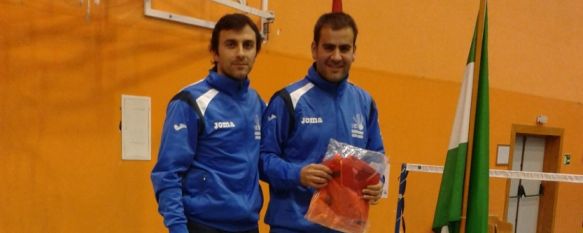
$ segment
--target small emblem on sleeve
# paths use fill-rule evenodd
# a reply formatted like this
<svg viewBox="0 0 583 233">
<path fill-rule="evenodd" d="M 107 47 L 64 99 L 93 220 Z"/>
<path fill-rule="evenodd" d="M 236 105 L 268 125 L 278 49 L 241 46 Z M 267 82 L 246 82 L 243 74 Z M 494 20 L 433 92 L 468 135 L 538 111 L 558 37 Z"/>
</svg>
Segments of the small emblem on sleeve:
<svg viewBox="0 0 583 233">
<path fill-rule="evenodd" d="M 175 131 L 179 131 L 188 127 L 185 125 L 187 124 L 181 123 L 177 124 L 174 124 L 174 127 Z"/>
</svg>

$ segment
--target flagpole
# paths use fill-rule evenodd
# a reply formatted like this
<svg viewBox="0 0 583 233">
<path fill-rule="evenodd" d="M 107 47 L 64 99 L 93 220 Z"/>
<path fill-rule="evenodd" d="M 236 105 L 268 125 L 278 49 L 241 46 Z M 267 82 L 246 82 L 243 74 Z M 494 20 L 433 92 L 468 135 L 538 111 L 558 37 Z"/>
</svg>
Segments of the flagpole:
<svg viewBox="0 0 583 233">
<path fill-rule="evenodd" d="M 477 99 L 480 69 L 481 69 L 481 58 L 483 43 L 483 39 L 485 16 L 485 12 L 487 0 L 480 0 L 480 5 L 476 28 L 476 42 L 474 63 L 471 107 L 468 137 L 468 145 L 466 159 L 466 167 L 464 179 L 464 185 L 462 211 L 462 218 L 460 222 L 460 233 L 466 233 L 467 210 L 469 193 L 470 177 L 472 157 L 474 142 L 473 143 L 474 134 Z"/>
</svg>

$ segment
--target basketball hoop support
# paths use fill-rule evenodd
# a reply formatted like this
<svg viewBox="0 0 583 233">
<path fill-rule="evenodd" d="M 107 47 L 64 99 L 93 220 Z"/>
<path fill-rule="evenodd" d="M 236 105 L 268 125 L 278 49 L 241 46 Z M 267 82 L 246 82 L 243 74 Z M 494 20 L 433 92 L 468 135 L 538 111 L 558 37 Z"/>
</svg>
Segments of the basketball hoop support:
<svg viewBox="0 0 583 233">
<path fill-rule="evenodd" d="M 222 5 L 233 8 L 242 12 L 254 15 L 260 17 L 261 19 L 260 31 L 264 39 L 267 40 L 269 30 L 268 28 L 270 23 L 274 21 L 275 17 L 273 12 L 268 10 L 268 0 L 262 0 L 262 4 L 261 9 L 254 8 L 247 5 L 245 0 L 234 1 L 230 0 L 212 0 L 215 2 Z M 182 23 L 195 26 L 211 29 L 213 29 L 216 23 L 211 21 L 178 14 L 173 13 L 152 8 L 152 0 L 144 0 L 144 14 L 150 17 Z"/>
</svg>

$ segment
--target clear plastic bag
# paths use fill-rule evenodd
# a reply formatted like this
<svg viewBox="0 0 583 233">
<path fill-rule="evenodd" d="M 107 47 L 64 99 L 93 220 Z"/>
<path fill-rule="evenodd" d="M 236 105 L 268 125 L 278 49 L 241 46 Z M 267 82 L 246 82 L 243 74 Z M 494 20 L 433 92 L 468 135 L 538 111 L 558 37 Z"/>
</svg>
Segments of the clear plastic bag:
<svg viewBox="0 0 583 233">
<path fill-rule="evenodd" d="M 387 168 L 386 157 L 380 153 L 356 147 L 331 139 L 322 164 L 328 166 L 332 171 L 333 179 L 329 181 L 327 186 L 317 191 L 310 202 L 310 206 L 306 215 L 307 220 L 327 227 L 336 230 L 349 233 L 361 233 L 366 231 L 368 220 L 368 211 L 369 205 L 367 201 L 362 198 L 362 189 L 369 185 L 373 185 L 378 183 Z"/>
</svg>

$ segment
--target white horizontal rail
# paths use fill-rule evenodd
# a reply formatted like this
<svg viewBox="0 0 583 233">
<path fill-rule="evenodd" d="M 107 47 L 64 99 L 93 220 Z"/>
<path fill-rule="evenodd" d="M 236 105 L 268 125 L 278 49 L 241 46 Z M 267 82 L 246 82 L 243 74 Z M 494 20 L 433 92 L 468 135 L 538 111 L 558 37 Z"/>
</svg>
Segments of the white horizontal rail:
<svg viewBox="0 0 583 233">
<path fill-rule="evenodd" d="M 490 177 L 502 178 L 513 179 L 534 180 L 549 181 L 559 182 L 578 183 L 583 183 L 583 175 L 560 173 L 532 172 L 526 171 L 499 170 L 495 169 L 490 169 L 489 173 Z M 443 173 L 443 166 L 430 165 L 418 164 L 407 163 L 405 168 L 409 171 L 417 172 L 434 173 Z"/>
</svg>

